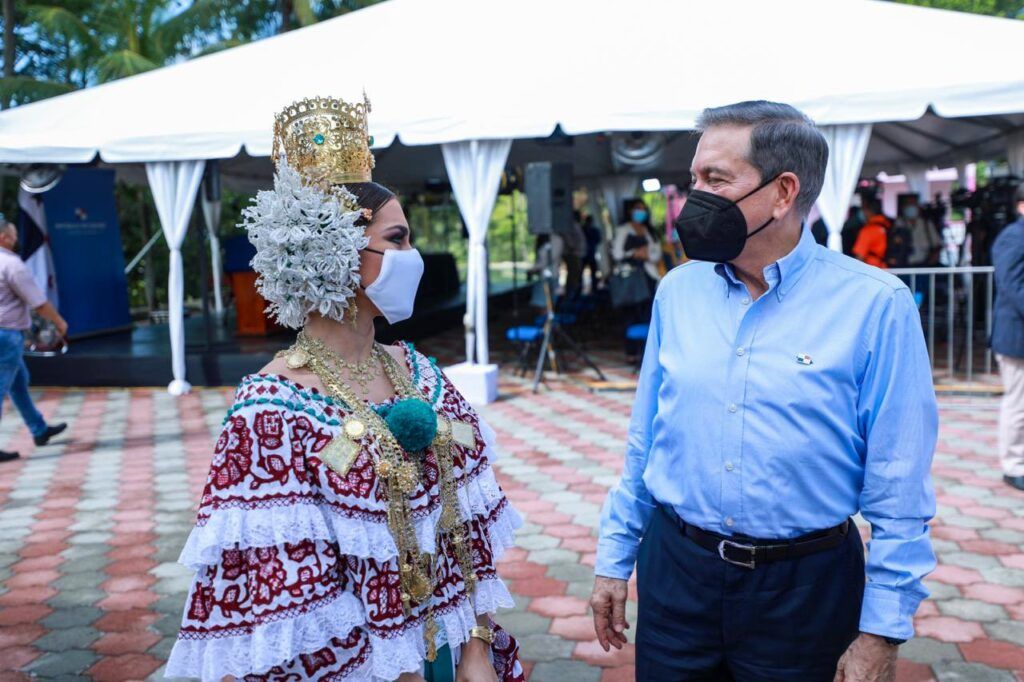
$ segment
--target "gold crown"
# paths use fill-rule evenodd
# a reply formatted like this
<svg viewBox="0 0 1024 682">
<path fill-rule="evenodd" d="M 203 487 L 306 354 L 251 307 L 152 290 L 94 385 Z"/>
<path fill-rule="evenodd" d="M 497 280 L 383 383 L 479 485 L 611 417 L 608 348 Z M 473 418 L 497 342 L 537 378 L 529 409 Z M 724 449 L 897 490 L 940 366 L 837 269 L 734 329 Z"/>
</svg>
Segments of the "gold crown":
<svg viewBox="0 0 1024 682">
<path fill-rule="evenodd" d="M 318 185 L 327 184 L 332 185 L 370 181 L 375 162 L 370 150 L 373 140 L 369 135 L 367 117 L 372 108 L 364 92 L 363 103 L 349 103 L 337 98 L 317 97 L 304 99 L 293 104 L 277 115 L 275 119 L 272 159 L 276 166 L 282 153 L 286 155 L 288 165 L 297 171 L 305 180 Z"/>
</svg>

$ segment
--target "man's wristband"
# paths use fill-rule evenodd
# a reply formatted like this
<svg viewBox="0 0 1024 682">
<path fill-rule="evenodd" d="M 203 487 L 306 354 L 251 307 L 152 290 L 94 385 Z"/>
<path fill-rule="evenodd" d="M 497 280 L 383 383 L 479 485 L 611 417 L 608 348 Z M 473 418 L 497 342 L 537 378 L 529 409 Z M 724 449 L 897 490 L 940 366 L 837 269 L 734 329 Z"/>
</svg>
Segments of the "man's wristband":
<svg viewBox="0 0 1024 682">
<path fill-rule="evenodd" d="M 894 646 L 899 646 L 903 644 L 908 640 L 904 639 L 895 638 L 887 637 L 883 637 L 884 641 L 888 644 Z"/>
</svg>

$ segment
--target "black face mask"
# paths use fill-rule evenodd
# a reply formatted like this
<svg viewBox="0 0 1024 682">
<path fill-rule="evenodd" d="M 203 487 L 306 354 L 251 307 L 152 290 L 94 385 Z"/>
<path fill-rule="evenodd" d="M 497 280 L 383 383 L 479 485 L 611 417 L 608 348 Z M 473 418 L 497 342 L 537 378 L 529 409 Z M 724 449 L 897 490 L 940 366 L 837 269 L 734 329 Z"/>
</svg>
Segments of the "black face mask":
<svg viewBox="0 0 1024 682">
<path fill-rule="evenodd" d="M 700 190 L 691 191 L 683 208 L 674 224 L 686 256 L 691 259 L 720 263 L 727 263 L 737 258 L 743 251 L 746 241 L 766 228 L 775 218 L 771 218 L 762 225 L 748 234 L 746 219 L 737 204 L 775 181 L 780 176 L 776 176 L 735 201 L 719 195 Z"/>
</svg>

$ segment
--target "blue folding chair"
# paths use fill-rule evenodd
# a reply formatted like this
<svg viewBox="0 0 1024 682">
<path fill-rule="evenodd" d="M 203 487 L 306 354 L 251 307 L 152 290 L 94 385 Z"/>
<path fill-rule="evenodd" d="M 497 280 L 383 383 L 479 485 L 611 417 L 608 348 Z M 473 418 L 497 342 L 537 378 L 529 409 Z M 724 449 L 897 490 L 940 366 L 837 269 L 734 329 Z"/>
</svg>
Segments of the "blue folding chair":
<svg viewBox="0 0 1024 682">
<path fill-rule="evenodd" d="M 520 326 L 509 328 L 506 332 L 506 338 L 515 345 L 519 347 L 519 362 L 518 373 L 522 376 L 526 376 L 530 370 L 530 358 L 533 352 L 543 339 L 544 335 L 543 321 L 540 326 Z"/>
<path fill-rule="evenodd" d="M 649 332 L 649 324 L 645 323 L 639 323 L 628 326 L 625 335 L 628 341 L 646 342 Z M 635 370 L 639 370 L 641 362 L 639 356 L 635 366 Z"/>
</svg>

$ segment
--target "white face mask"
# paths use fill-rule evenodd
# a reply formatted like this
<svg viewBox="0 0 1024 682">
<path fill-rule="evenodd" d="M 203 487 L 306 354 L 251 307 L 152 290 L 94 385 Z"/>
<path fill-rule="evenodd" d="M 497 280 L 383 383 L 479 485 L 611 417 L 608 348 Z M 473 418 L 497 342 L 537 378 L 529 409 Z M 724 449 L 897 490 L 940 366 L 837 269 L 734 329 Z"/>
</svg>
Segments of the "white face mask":
<svg viewBox="0 0 1024 682">
<path fill-rule="evenodd" d="M 364 287 L 364 291 L 369 299 L 380 311 L 391 325 L 407 319 L 412 315 L 416 293 L 424 271 L 424 262 L 418 250 L 414 249 L 405 250 L 391 249 L 382 252 L 367 248 L 366 251 L 382 254 L 383 260 L 379 275 L 370 286 Z"/>
</svg>

